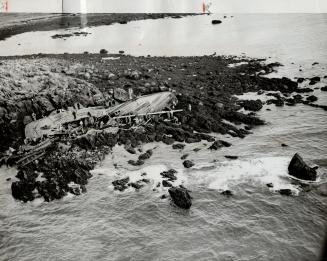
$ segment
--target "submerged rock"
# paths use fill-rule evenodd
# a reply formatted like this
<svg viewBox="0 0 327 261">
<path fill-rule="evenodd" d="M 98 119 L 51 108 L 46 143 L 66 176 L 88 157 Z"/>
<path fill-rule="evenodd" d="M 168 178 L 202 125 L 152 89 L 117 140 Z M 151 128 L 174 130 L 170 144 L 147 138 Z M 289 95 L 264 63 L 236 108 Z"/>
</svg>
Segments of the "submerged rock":
<svg viewBox="0 0 327 261">
<path fill-rule="evenodd" d="M 153 152 L 152 150 L 147 150 L 146 152 L 140 155 L 138 159 L 139 161 L 143 161 L 150 158 L 152 156 Z"/>
<path fill-rule="evenodd" d="M 173 188 L 169 188 L 168 192 L 169 192 L 171 198 L 175 205 L 176 205 L 181 208 L 185 209 L 189 209 L 190 208 L 192 204 L 191 197 L 189 194 L 187 189 L 179 187 L 171 187 Z"/>
<path fill-rule="evenodd" d="M 173 181 L 177 180 L 177 177 L 174 175 L 178 172 L 177 171 L 173 169 L 169 169 L 171 170 L 161 172 L 160 174 L 163 178 L 167 178 L 169 181 Z"/>
<path fill-rule="evenodd" d="M 184 149 L 185 145 L 186 144 L 182 144 L 181 143 L 177 144 L 173 144 L 172 148 L 175 149 L 180 149 L 180 150 Z"/>
<path fill-rule="evenodd" d="M 194 164 L 193 162 L 189 160 L 185 160 L 183 163 L 184 167 L 186 168 L 190 168 L 195 165 Z"/>
<path fill-rule="evenodd" d="M 128 188 L 129 177 L 122 179 L 113 181 L 112 183 L 114 187 L 115 191 L 116 190 L 122 191 Z"/>
<path fill-rule="evenodd" d="M 292 191 L 289 189 L 280 189 L 279 192 L 281 195 L 285 195 L 288 196 L 292 195 Z"/>
<path fill-rule="evenodd" d="M 169 181 L 163 180 L 162 183 L 163 187 L 172 187 L 173 186 Z"/>
<path fill-rule="evenodd" d="M 289 174 L 297 178 L 305 180 L 312 180 L 312 181 L 316 180 L 316 178 L 317 174 L 315 169 L 308 166 L 304 161 L 300 155 L 296 153 L 293 157 L 288 167 Z"/>
<path fill-rule="evenodd" d="M 222 192 L 219 194 L 226 196 L 232 196 L 233 195 L 232 191 L 228 190 L 226 190 Z"/>
<path fill-rule="evenodd" d="M 209 148 L 209 149 L 214 150 L 218 150 L 219 148 L 226 147 L 230 147 L 232 144 L 226 141 L 220 140 L 218 140 L 214 142 Z"/>
</svg>

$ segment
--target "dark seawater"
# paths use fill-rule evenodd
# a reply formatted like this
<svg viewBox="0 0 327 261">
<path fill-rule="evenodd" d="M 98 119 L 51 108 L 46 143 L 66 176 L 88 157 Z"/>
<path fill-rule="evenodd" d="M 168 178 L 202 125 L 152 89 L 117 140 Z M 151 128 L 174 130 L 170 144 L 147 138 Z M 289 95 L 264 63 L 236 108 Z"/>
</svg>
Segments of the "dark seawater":
<svg viewBox="0 0 327 261">
<path fill-rule="evenodd" d="M 154 148 L 154 155 L 141 169 L 127 165 L 127 160 L 132 157 L 121 147 L 114 147 L 114 154 L 110 155 L 93 171 L 94 175 L 87 187 L 88 193 L 78 197 L 70 195 L 62 200 L 46 203 L 39 201 L 24 204 L 13 200 L 10 191 L 11 182 L 7 182 L 6 178 L 15 176 L 15 169 L 0 168 L 0 260 L 7 260 L 243 260 L 304 260 L 318 260 L 327 225 L 327 196 L 321 193 L 320 185 L 327 181 L 327 113 L 321 109 L 300 105 L 280 108 L 266 104 L 259 114 L 269 124 L 254 129 L 252 134 L 243 139 L 222 137 L 234 144 L 229 148 L 214 152 L 209 151 L 207 142 L 187 145 L 183 152 L 177 151 L 164 144 L 145 144 L 143 149 Z M 326 15 L 276 15 L 265 15 L 265 31 L 269 29 L 269 19 L 273 20 L 272 33 L 285 28 L 285 20 L 290 19 L 302 21 L 292 25 L 294 34 L 298 35 L 307 32 L 296 48 L 291 45 L 281 47 L 271 40 L 257 40 L 266 43 L 265 50 L 274 50 L 285 64 L 275 76 L 326 76 L 326 37 L 319 29 L 326 25 Z M 182 183 L 192 191 L 193 205 L 190 211 L 181 210 L 171 205 L 168 199 L 159 199 L 162 194 L 167 193 L 165 189 L 152 190 L 160 179 L 160 171 L 174 167 L 178 171 L 176 184 Z M 308 193 L 286 174 L 288 163 L 295 152 L 299 152 L 309 163 L 319 165 L 319 180 Z M 122 193 L 113 191 L 111 184 L 113 180 L 127 176 L 136 181 L 144 171 L 152 182 L 140 191 L 129 190 Z M 244 35 L 250 36 L 258 32 L 257 27 L 253 28 L 255 18 L 260 25 L 263 15 L 251 15 L 249 20 L 242 14 L 243 19 Z M 187 152 L 196 164 L 193 169 L 184 169 L 180 157 Z M 327 93 L 314 90 L 319 99 L 316 103 L 327 105 Z M 290 197 L 281 195 L 275 191 L 281 188 L 290 188 L 294 194 Z M 226 188 L 232 190 L 235 196 L 225 197 L 219 193 Z M 238 155 L 238 160 L 226 160 L 223 155 Z M 256 98 L 256 94 L 250 93 L 239 98 Z M 314 87 L 327 86 L 327 80 L 325 80 Z M 319 65 L 312 66 L 312 59 L 319 61 Z M 274 188 L 270 189 L 265 184 L 274 183 Z M 298 71 L 300 65 L 305 68 L 302 73 Z M 309 34 L 307 21 L 310 21 L 311 30 Z M 281 143 L 286 143 L 289 147 L 281 147 Z M 194 153 L 193 148 L 202 148 Z M 250 54 L 253 49 L 247 47 Z M 308 86 L 307 80 L 302 86 Z M 307 53 L 312 51 L 312 58 Z M 289 62 L 284 62 L 289 55 Z M 281 20 L 275 21 L 276 16 Z"/>
</svg>

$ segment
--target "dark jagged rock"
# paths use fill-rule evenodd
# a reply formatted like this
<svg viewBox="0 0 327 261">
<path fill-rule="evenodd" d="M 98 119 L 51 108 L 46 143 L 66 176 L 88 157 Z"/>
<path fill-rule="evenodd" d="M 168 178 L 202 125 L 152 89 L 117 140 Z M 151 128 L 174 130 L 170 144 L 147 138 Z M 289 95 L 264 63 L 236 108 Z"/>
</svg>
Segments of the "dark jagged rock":
<svg viewBox="0 0 327 261">
<path fill-rule="evenodd" d="M 178 172 L 177 171 L 173 169 L 169 169 L 171 170 L 161 172 L 160 174 L 163 178 L 167 178 L 169 181 L 173 181 L 177 180 L 177 177 L 174 175 Z"/>
<path fill-rule="evenodd" d="M 232 144 L 228 142 L 222 140 L 218 140 L 214 142 L 209 148 L 211 150 L 217 150 L 223 147 L 230 147 Z"/>
<path fill-rule="evenodd" d="M 130 182 L 132 183 L 128 183 L 128 185 L 136 189 L 137 190 L 141 189 L 144 185 L 140 184 L 140 182 Z"/>
<path fill-rule="evenodd" d="M 228 159 L 232 159 L 233 160 L 238 159 L 238 156 L 227 155 L 223 156 Z"/>
<path fill-rule="evenodd" d="M 223 22 L 220 20 L 212 20 L 212 24 L 217 25 L 215 24 L 220 24 Z"/>
<path fill-rule="evenodd" d="M 306 100 L 310 102 L 314 102 L 318 100 L 318 99 L 315 95 L 311 95 L 307 97 Z"/>
<path fill-rule="evenodd" d="M 128 146 L 124 148 L 126 149 L 125 150 L 131 154 L 136 154 L 136 152 L 135 148 L 131 147 L 132 146 Z"/>
<path fill-rule="evenodd" d="M 129 177 L 125 178 L 119 180 L 116 180 L 112 182 L 113 185 L 115 190 L 123 191 L 128 188 Z"/>
<path fill-rule="evenodd" d="M 150 158 L 152 156 L 153 152 L 152 150 L 147 150 L 146 152 L 140 155 L 139 155 L 138 159 L 139 161 L 143 161 Z"/>
<path fill-rule="evenodd" d="M 186 159 L 189 155 L 190 154 L 185 154 L 181 156 L 181 160 L 182 160 Z"/>
<path fill-rule="evenodd" d="M 186 168 L 190 168 L 195 165 L 194 164 L 193 162 L 189 160 L 185 160 L 183 163 L 183 166 Z"/>
<path fill-rule="evenodd" d="M 267 102 L 268 106 L 270 104 L 274 104 L 278 107 L 280 107 L 284 106 L 284 101 L 281 99 L 271 99 L 267 100 Z"/>
<path fill-rule="evenodd" d="M 263 105 L 261 100 L 257 99 L 258 100 L 243 100 L 238 103 L 246 110 L 254 111 L 258 111 L 262 109 Z"/>
<path fill-rule="evenodd" d="M 320 82 L 320 77 L 317 76 L 312 78 L 311 77 L 309 85 L 313 85 L 319 82 Z"/>
<path fill-rule="evenodd" d="M 100 52 L 100 54 L 107 54 L 109 52 L 107 50 L 103 49 L 101 49 Z"/>
<path fill-rule="evenodd" d="M 292 195 L 292 191 L 289 189 L 280 189 L 279 192 L 281 195 L 289 196 Z"/>
<path fill-rule="evenodd" d="M 171 187 L 173 188 L 169 188 L 168 192 L 169 192 L 171 198 L 175 205 L 179 207 L 184 209 L 188 209 L 190 208 L 192 204 L 191 197 L 187 189 L 179 187 Z"/>
<path fill-rule="evenodd" d="M 162 183 L 163 187 L 172 187 L 173 186 L 169 181 L 163 180 Z"/>
<path fill-rule="evenodd" d="M 300 83 L 304 82 L 305 79 L 303 78 L 299 78 L 298 77 L 297 82 Z"/>
<path fill-rule="evenodd" d="M 325 86 L 321 88 L 321 91 L 327 91 L 327 86 Z"/>
<path fill-rule="evenodd" d="M 226 190 L 222 192 L 219 194 L 226 196 L 232 196 L 233 195 L 232 191 L 228 190 Z"/>
<path fill-rule="evenodd" d="M 180 144 L 173 144 L 172 148 L 175 149 L 179 149 L 180 150 L 184 149 L 185 145 L 186 144 L 182 144 L 178 143 Z"/>
<path fill-rule="evenodd" d="M 300 93 L 313 92 L 313 89 L 306 87 L 308 88 L 300 88 L 296 90 L 295 91 L 295 92 Z"/>
<path fill-rule="evenodd" d="M 289 174 L 297 178 L 305 180 L 312 180 L 312 181 L 316 180 L 316 176 L 317 176 L 316 170 L 308 166 L 304 161 L 300 155 L 296 153 L 293 157 L 288 167 Z"/>
<path fill-rule="evenodd" d="M 162 142 L 168 145 L 171 145 L 176 141 L 171 137 L 164 136 L 162 140 Z"/>
<path fill-rule="evenodd" d="M 136 160 L 138 161 L 132 160 L 128 160 L 128 164 L 132 165 L 133 166 L 140 166 L 144 164 L 145 162 L 142 160 Z"/>
</svg>

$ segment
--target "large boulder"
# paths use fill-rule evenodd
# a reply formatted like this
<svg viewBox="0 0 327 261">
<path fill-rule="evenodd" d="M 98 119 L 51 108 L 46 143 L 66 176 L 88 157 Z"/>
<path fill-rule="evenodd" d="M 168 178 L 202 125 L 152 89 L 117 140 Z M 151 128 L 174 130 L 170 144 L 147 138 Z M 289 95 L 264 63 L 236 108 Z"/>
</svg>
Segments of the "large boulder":
<svg viewBox="0 0 327 261">
<path fill-rule="evenodd" d="M 289 174 L 297 178 L 305 180 L 312 180 L 312 181 L 316 180 L 316 178 L 317 174 L 315 169 L 308 166 L 304 161 L 300 155 L 296 153 L 293 157 L 288 167 Z"/>
<path fill-rule="evenodd" d="M 184 209 L 188 209 L 190 208 L 192 204 L 191 197 L 188 192 L 187 189 L 179 187 L 173 187 L 168 189 L 168 191 L 173 202 L 179 207 Z"/>
<path fill-rule="evenodd" d="M 184 167 L 186 168 L 190 168 L 194 166 L 194 163 L 193 162 L 189 160 L 185 160 L 183 163 Z"/>
</svg>

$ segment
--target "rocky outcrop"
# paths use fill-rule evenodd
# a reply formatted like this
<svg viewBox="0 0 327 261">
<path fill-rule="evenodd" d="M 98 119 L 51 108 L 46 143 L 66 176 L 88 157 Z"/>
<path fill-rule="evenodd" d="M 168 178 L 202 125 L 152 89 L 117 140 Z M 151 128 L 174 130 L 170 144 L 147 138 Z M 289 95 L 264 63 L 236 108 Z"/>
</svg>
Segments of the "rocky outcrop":
<svg viewBox="0 0 327 261">
<path fill-rule="evenodd" d="M 216 141 L 212 144 L 211 145 L 209 148 L 211 150 L 217 150 L 223 147 L 230 147 L 232 144 L 226 141 L 222 140 L 218 140 Z"/>
<path fill-rule="evenodd" d="M 288 167 L 288 170 L 289 174 L 299 179 L 307 180 L 311 180 L 312 181 L 316 180 L 317 173 L 315 169 L 308 166 L 304 161 L 300 155 L 296 153 L 293 157 Z"/>
<path fill-rule="evenodd" d="M 37 162 L 32 163 L 25 167 L 21 167 L 17 175 L 18 181 L 13 182 L 11 188 L 13 197 L 24 202 L 31 201 L 38 197 L 43 197 L 45 201 L 51 201 L 55 199 L 59 199 L 66 195 L 68 192 L 72 192 L 72 187 L 68 184 L 73 183 L 79 185 L 85 185 L 88 183 L 88 179 L 92 176 L 89 171 L 94 167 L 94 163 L 87 161 L 81 161 L 69 155 L 59 156 L 58 154 L 49 152 L 49 155 Z M 81 189 L 83 193 L 86 190 Z M 76 188 L 73 192 L 77 192 Z"/>
<path fill-rule="evenodd" d="M 161 172 L 160 175 L 164 178 L 168 179 L 169 181 L 173 181 L 177 180 L 177 177 L 174 175 L 178 172 L 177 171 L 173 169 L 169 169 L 171 170 Z"/>
<path fill-rule="evenodd" d="M 183 163 L 183 166 L 186 168 L 190 168 L 194 166 L 194 163 L 193 162 L 189 160 L 185 160 Z"/>
<path fill-rule="evenodd" d="M 253 111 L 258 111 L 262 109 L 263 105 L 261 100 L 257 99 L 258 100 L 243 100 L 238 103 L 246 110 Z"/>
<path fill-rule="evenodd" d="M 176 187 L 171 187 L 173 188 L 169 188 L 168 192 L 169 192 L 171 198 L 175 205 L 179 207 L 184 209 L 188 209 L 190 208 L 192 204 L 191 197 L 189 194 L 188 190 L 186 188 Z"/>
</svg>

